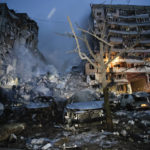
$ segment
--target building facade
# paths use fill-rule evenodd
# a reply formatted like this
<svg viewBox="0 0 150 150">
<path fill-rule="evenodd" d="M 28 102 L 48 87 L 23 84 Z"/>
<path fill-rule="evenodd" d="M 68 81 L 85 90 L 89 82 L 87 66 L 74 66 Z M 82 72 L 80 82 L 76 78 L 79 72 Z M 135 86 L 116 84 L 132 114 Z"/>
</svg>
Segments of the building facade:
<svg viewBox="0 0 150 150">
<path fill-rule="evenodd" d="M 110 50 L 112 52 L 104 50 L 104 58 L 107 63 L 108 56 L 110 52 L 111 57 L 115 59 L 110 63 L 107 69 L 108 74 L 107 77 L 108 82 L 111 81 L 114 83 L 111 89 L 113 91 L 121 93 L 130 93 L 138 91 L 145 91 L 150 92 L 150 7 L 145 6 L 117 5 L 99 5 L 95 4 L 91 5 L 93 22 L 93 30 L 96 35 L 100 37 L 104 34 L 104 39 L 114 47 Z M 87 80 L 90 84 L 94 86 L 99 83 L 101 74 L 100 76 L 99 70 L 94 68 L 93 66 L 86 62 L 85 68 L 85 72 L 87 76 Z M 94 53 L 99 56 L 99 42 L 94 38 L 93 45 Z M 125 52 L 122 51 L 131 47 L 134 45 L 134 47 Z M 115 58 L 118 53 L 122 54 Z"/>
</svg>

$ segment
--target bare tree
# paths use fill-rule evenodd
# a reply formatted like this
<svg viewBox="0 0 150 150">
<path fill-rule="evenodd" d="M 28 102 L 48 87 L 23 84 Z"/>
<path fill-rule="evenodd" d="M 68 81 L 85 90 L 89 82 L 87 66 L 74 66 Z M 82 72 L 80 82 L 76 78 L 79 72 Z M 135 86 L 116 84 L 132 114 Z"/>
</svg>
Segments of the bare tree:
<svg viewBox="0 0 150 150">
<path fill-rule="evenodd" d="M 84 32 L 84 36 L 82 37 L 77 36 L 74 29 L 71 21 L 69 17 L 67 17 L 70 27 L 72 31 L 72 37 L 74 37 L 77 46 L 75 50 L 78 54 L 81 59 L 84 60 L 88 61 L 92 66 L 98 70 L 100 75 L 99 80 L 98 82 L 101 83 L 103 91 L 104 97 L 104 104 L 106 119 L 107 129 L 109 130 L 113 130 L 113 125 L 112 120 L 111 111 L 109 103 L 109 90 L 108 92 L 109 83 L 106 78 L 107 74 L 108 74 L 107 69 L 109 69 L 110 63 L 112 63 L 117 57 L 121 56 L 126 52 L 130 51 L 136 44 L 131 44 L 131 46 L 129 47 L 127 47 L 120 52 L 118 52 L 112 59 L 111 52 L 112 54 L 113 45 L 112 45 L 104 39 L 106 39 L 105 28 L 106 30 L 106 26 L 104 23 L 103 29 L 101 33 L 101 37 L 97 36 L 94 32 L 90 32 L 86 30 L 79 28 L 78 28 L 83 34 Z M 91 35 L 92 36 L 98 40 L 99 46 L 99 53 L 98 55 L 92 50 L 86 35 L 85 34 Z M 82 40 L 85 44 L 89 52 L 90 56 L 89 57 L 86 53 L 82 52 L 79 42 L 79 40 Z M 105 52 L 109 53 L 108 54 L 108 59 L 106 62 L 104 59 Z"/>
</svg>

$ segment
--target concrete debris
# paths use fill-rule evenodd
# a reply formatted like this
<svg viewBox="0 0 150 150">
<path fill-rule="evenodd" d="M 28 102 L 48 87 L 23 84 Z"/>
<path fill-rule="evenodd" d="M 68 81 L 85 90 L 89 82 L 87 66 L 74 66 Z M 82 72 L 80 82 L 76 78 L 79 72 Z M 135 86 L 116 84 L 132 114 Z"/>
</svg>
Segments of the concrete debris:
<svg viewBox="0 0 150 150">
<path fill-rule="evenodd" d="M 142 120 L 141 123 L 145 126 L 146 126 L 150 127 L 150 121 L 146 120 Z"/>
<path fill-rule="evenodd" d="M 28 141 L 26 145 L 27 149 L 32 150 L 38 150 L 43 149 L 41 150 L 46 150 L 51 147 L 52 147 L 51 142 L 50 144 L 51 141 L 47 138 L 40 138 L 36 139 L 32 139 Z"/>
<path fill-rule="evenodd" d="M 126 130 L 122 130 L 120 134 L 123 136 L 127 136 L 127 131 Z"/>
<path fill-rule="evenodd" d="M 52 148 L 52 144 L 50 143 L 49 143 L 42 147 L 42 150 L 46 150 L 50 148 L 51 146 Z"/>
<path fill-rule="evenodd" d="M 132 120 L 130 120 L 129 119 L 128 124 L 133 125 L 136 123 Z"/>
<path fill-rule="evenodd" d="M 116 114 L 118 116 L 126 116 L 127 115 L 125 111 L 117 111 Z"/>
<path fill-rule="evenodd" d="M 17 140 L 17 136 L 15 134 L 11 134 L 9 140 L 10 141 L 14 141 L 15 140 L 16 141 Z"/>
<path fill-rule="evenodd" d="M 118 124 L 119 122 L 119 120 L 115 119 L 111 120 L 113 121 L 113 124 Z"/>
<path fill-rule="evenodd" d="M 38 85 L 40 86 L 36 87 L 35 91 L 36 91 L 41 95 L 47 96 L 51 96 L 51 94 L 50 89 L 42 85 Z"/>
<path fill-rule="evenodd" d="M 113 132 L 114 135 L 118 135 L 119 136 L 120 135 L 119 132 Z"/>
<path fill-rule="evenodd" d="M 14 138 L 16 136 L 14 135 L 13 134 L 17 134 L 18 132 L 18 134 L 22 132 L 24 129 L 25 131 L 26 125 L 23 123 L 12 123 L 14 124 L 3 125 L 5 126 L 1 127 L 0 132 L 1 133 L 0 136 L 0 141 L 3 141 L 9 138 L 10 137 L 11 139 L 10 135 L 11 137 L 13 135 Z"/>
</svg>

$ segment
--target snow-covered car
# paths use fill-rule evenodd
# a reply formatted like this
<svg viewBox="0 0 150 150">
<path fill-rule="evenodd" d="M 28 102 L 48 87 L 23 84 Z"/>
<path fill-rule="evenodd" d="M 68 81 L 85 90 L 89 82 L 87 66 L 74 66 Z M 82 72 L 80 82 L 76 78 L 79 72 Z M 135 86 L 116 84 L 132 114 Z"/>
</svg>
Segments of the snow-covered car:
<svg viewBox="0 0 150 150">
<path fill-rule="evenodd" d="M 143 109 L 149 109 L 150 107 L 150 101 L 149 94 L 144 92 L 135 92 L 137 93 L 129 94 L 121 94 L 119 98 L 120 102 L 120 106 L 123 108 L 134 109 L 134 110 Z"/>
<path fill-rule="evenodd" d="M 149 94 L 145 92 L 137 92 L 132 94 L 134 98 L 135 102 L 133 104 L 133 108 L 138 109 L 150 109 L 150 94 Z"/>
<path fill-rule="evenodd" d="M 69 104 L 66 105 L 64 112 L 64 117 L 65 123 L 70 124 L 68 125 L 72 125 L 72 123 L 81 123 L 90 122 L 98 120 L 102 120 L 104 118 L 104 114 L 103 109 L 104 101 L 85 101 L 83 102 L 76 102 Z"/>
</svg>

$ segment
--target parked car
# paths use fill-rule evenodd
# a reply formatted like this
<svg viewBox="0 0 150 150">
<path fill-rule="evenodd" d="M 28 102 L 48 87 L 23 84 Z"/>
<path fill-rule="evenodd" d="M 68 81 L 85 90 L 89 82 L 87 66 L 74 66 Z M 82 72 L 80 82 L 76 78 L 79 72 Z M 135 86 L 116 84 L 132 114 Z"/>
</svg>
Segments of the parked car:
<svg viewBox="0 0 150 150">
<path fill-rule="evenodd" d="M 83 102 L 76 102 L 69 104 L 66 105 L 64 112 L 64 117 L 65 123 L 69 124 L 70 126 L 74 123 L 80 123 L 91 122 L 99 120 L 102 120 L 104 117 L 103 107 L 104 101 L 85 101 Z"/>
<path fill-rule="evenodd" d="M 150 97 L 148 93 L 144 92 L 136 92 L 132 94 L 122 94 L 119 96 L 120 106 L 123 108 L 138 110 L 141 109 L 149 109 L 150 107 Z"/>
<path fill-rule="evenodd" d="M 135 100 L 134 104 L 133 102 L 133 107 L 136 109 L 150 109 L 150 95 L 148 93 L 144 92 L 137 92 L 132 94 Z"/>
</svg>

